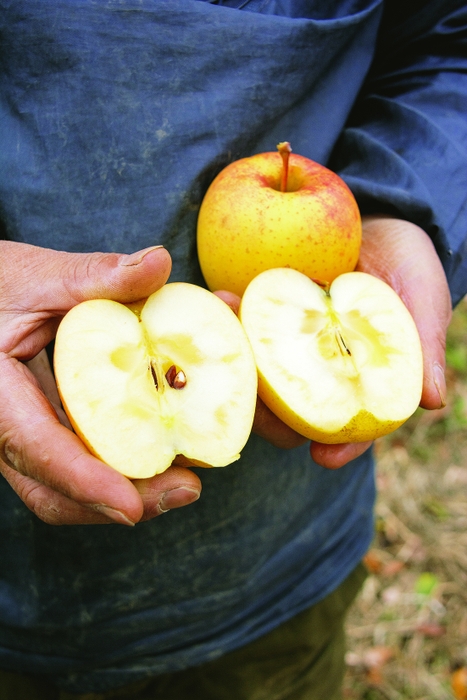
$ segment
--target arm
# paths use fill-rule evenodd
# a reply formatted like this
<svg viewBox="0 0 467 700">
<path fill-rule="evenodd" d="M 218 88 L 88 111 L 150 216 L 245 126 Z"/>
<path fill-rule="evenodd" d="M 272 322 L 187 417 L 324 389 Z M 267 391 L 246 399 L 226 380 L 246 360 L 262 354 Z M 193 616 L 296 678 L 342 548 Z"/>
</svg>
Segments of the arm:
<svg viewBox="0 0 467 700">
<path fill-rule="evenodd" d="M 44 521 L 51 524 L 79 524 L 116 522 L 129 525 L 191 502 L 199 496 L 201 487 L 198 477 L 188 469 L 172 467 L 162 474 L 151 479 L 132 482 L 91 455 L 74 433 L 61 424 L 52 403 L 47 399 L 38 381 L 25 363 L 38 356 L 42 349 L 52 340 L 61 317 L 74 305 L 88 298 L 108 298 L 123 302 L 135 301 L 147 296 L 165 283 L 170 273 L 171 263 L 168 253 L 163 248 L 152 248 L 129 256 L 113 254 L 71 254 L 42 249 L 24 244 L 0 241 L 0 429 L 0 471 L 26 505 Z M 47 367 L 37 370 L 38 360 L 35 368 L 38 374 L 47 379 Z"/>
<path fill-rule="evenodd" d="M 328 165 L 341 175 L 351 188 L 364 215 L 383 214 L 411 222 L 422 228 L 432 240 L 445 271 L 454 306 L 467 292 L 467 8 L 462 0 L 417 0 L 410 4 L 403 0 L 393 0 L 385 4 L 377 52 L 370 72 Z"/>
</svg>

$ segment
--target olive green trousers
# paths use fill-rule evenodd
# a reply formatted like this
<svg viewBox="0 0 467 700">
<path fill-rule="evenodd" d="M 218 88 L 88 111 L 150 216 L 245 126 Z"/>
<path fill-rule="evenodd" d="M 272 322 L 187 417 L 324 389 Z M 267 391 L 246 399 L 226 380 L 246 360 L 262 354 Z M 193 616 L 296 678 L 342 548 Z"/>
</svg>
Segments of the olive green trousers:
<svg viewBox="0 0 467 700">
<path fill-rule="evenodd" d="M 0 670 L 0 700 L 194 700 L 297 700 L 341 700 L 341 688 L 344 671 L 345 638 L 344 625 L 346 613 L 367 575 L 363 565 L 359 565 L 335 591 L 322 601 L 283 624 L 271 632 L 240 649 L 233 651 L 218 659 L 195 668 L 159 676 L 104 693 L 75 694 L 61 690 L 48 680 L 35 676 L 29 676 Z"/>
</svg>

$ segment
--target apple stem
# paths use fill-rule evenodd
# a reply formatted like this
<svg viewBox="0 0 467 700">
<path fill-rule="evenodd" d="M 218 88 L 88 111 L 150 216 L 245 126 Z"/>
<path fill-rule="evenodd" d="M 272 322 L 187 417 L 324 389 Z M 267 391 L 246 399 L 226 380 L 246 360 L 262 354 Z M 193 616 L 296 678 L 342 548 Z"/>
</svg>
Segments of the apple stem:
<svg viewBox="0 0 467 700">
<path fill-rule="evenodd" d="M 289 163 L 290 153 L 293 151 L 289 142 L 282 142 L 277 145 L 277 148 L 282 159 L 282 168 L 280 188 L 280 192 L 287 192 L 288 179 Z"/>
<path fill-rule="evenodd" d="M 310 278 L 312 282 L 313 282 L 322 288 L 326 294 L 326 295 L 330 296 L 330 284 L 326 281 L 315 278 Z"/>
</svg>

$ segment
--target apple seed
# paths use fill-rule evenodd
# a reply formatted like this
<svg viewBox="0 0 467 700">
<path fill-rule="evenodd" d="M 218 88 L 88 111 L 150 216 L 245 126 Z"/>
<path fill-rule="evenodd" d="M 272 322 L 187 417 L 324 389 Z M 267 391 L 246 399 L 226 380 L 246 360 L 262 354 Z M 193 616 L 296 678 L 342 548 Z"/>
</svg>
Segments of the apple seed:
<svg viewBox="0 0 467 700">
<path fill-rule="evenodd" d="M 174 379 L 172 384 L 173 388 L 179 390 L 184 388 L 187 382 L 185 373 L 181 370 L 179 370 Z"/>
<path fill-rule="evenodd" d="M 149 366 L 151 373 L 156 389 L 158 389 L 158 384 L 157 375 L 154 367 L 151 361 L 150 366 L 150 368 Z"/>
<path fill-rule="evenodd" d="M 339 328 L 335 328 L 335 335 L 341 354 L 346 354 L 350 356 L 352 354 L 345 342 L 342 334 Z"/>
<path fill-rule="evenodd" d="M 171 365 L 167 371 L 165 375 L 168 384 L 172 388 L 179 390 L 184 388 L 186 384 L 186 377 L 185 373 L 181 370 L 177 371 L 176 365 Z"/>
<path fill-rule="evenodd" d="M 171 365 L 167 371 L 165 375 L 166 380 L 170 387 L 173 387 L 173 383 L 176 375 L 177 374 L 177 370 L 175 365 Z"/>
</svg>

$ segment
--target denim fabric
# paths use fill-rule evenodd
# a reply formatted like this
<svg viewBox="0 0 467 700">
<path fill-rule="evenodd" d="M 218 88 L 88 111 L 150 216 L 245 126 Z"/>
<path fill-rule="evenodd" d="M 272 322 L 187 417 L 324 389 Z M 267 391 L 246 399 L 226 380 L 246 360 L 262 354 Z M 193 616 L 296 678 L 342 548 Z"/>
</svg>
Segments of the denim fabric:
<svg viewBox="0 0 467 700">
<path fill-rule="evenodd" d="M 13 674 L 0 671 L 0 700 L 193 700 L 258 700 L 342 700 L 341 688 L 345 667 L 344 657 L 346 649 L 344 627 L 345 617 L 366 576 L 364 566 L 360 563 L 344 582 L 325 599 L 279 626 L 266 635 L 240 649 L 197 667 L 124 686 L 105 693 L 74 694 L 61 690 L 38 676 Z"/>
<path fill-rule="evenodd" d="M 203 194 L 217 172 L 232 159 L 274 147 L 279 140 L 290 140 L 295 151 L 338 169 L 354 189 L 363 211 L 389 211 L 424 225 L 435 241 L 449 277 L 454 300 L 467 291 L 465 228 L 465 63 L 465 10 L 462 2 L 427 2 L 411 16 L 383 13 L 383 1 L 241 3 L 244 8 L 191 0 L 0 0 L 0 215 L 9 239 L 70 251 L 130 251 L 162 242 L 174 258 L 172 278 L 202 283 L 195 247 L 196 217 Z M 52 528 L 37 520 L 3 482 L 0 488 L 0 667 L 45 674 L 71 692 L 96 692 L 215 659 L 254 640 L 332 592 L 357 564 L 371 540 L 374 484 L 371 452 L 339 471 L 326 471 L 311 462 L 307 446 L 290 452 L 277 450 L 253 435 L 238 463 L 226 469 L 202 471 L 203 495 L 198 503 L 129 530 L 118 526 Z M 306 6 L 306 16 L 294 16 L 292 9 Z M 446 114 L 439 96 L 453 106 Z"/>
</svg>

